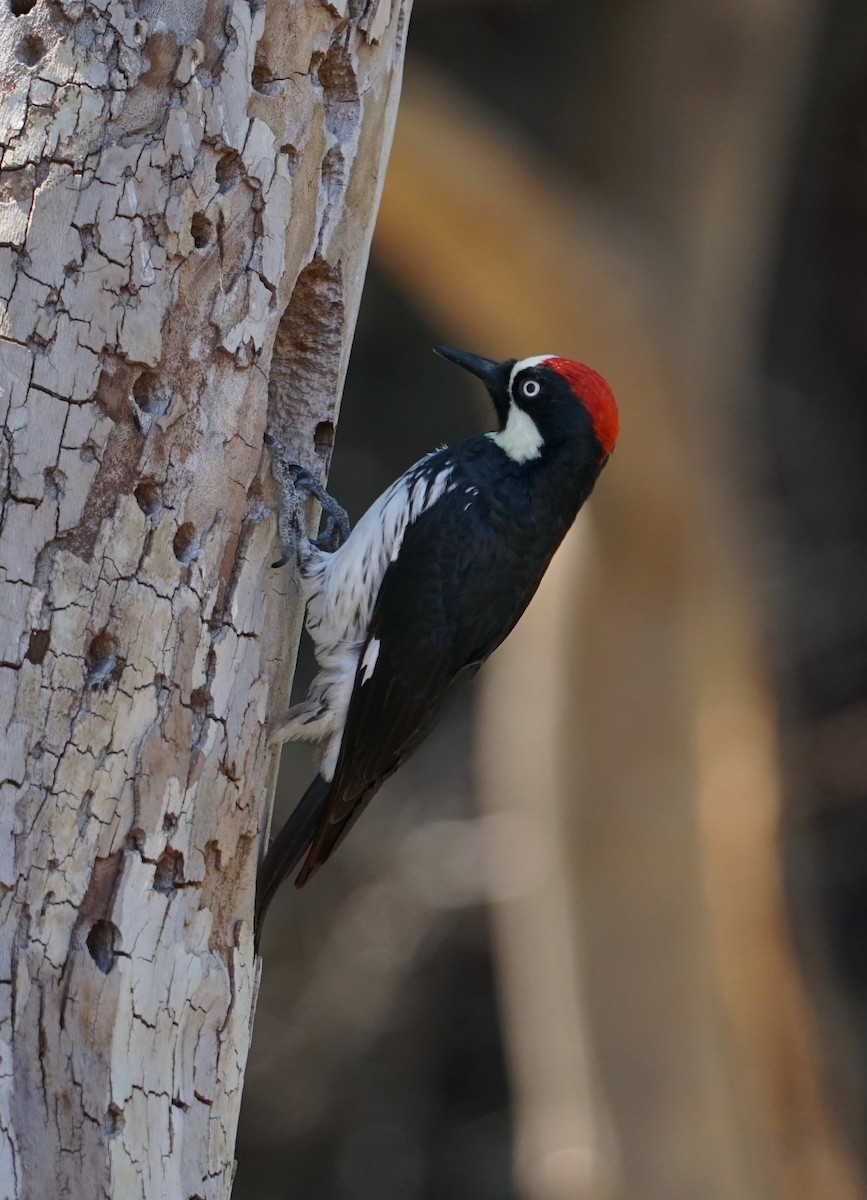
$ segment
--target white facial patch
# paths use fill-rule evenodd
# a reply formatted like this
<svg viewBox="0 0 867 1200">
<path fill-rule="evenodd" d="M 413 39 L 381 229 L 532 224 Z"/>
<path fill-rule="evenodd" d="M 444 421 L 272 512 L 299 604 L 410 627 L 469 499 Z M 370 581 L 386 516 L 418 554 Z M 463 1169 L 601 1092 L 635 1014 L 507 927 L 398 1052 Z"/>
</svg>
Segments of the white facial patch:
<svg viewBox="0 0 867 1200">
<path fill-rule="evenodd" d="M 362 685 L 369 681 L 373 674 L 378 657 L 381 643 L 379 639 L 374 638 L 369 641 L 361 662 L 361 681 Z"/>
<path fill-rule="evenodd" d="M 526 369 L 539 365 L 556 356 L 552 354 L 546 354 L 537 356 L 526 358 L 515 363 L 510 375 L 509 382 L 509 391 L 512 395 L 512 390 L 516 376 Z"/>
<path fill-rule="evenodd" d="M 509 409 L 508 420 L 503 430 L 487 434 L 514 462 L 521 463 L 540 457 L 543 444 L 543 438 L 536 424 L 526 412 L 512 403 Z"/>
<path fill-rule="evenodd" d="M 540 457 L 543 443 L 543 439 L 537 426 L 530 416 L 514 402 L 514 385 L 517 376 L 526 369 L 541 365 L 554 356 L 549 354 L 525 358 L 516 362 L 510 374 L 509 383 L 509 392 L 513 399 L 510 405 L 507 422 L 504 429 L 487 435 L 511 458 L 519 464 Z"/>
</svg>

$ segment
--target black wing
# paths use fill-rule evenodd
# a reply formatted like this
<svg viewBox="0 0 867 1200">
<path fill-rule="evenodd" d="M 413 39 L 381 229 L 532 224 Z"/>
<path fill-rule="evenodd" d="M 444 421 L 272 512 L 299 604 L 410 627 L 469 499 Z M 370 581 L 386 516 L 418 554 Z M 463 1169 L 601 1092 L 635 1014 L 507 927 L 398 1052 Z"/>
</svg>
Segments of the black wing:
<svg viewBox="0 0 867 1200">
<path fill-rule="evenodd" d="M 547 562 L 528 565 L 527 578 L 516 587 L 516 561 L 493 529 L 483 500 L 460 485 L 446 493 L 406 531 L 397 560 L 389 565 L 382 582 L 357 671 L 339 758 L 324 814 L 296 884 L 302 886 L 338 845 L 381 785 L 422 742 L 447 705 L 514 626 L 535 591 Z M 372 673 L 364 669 L 365 655 L 375 639 L 380 644 Z"/>
</svg>

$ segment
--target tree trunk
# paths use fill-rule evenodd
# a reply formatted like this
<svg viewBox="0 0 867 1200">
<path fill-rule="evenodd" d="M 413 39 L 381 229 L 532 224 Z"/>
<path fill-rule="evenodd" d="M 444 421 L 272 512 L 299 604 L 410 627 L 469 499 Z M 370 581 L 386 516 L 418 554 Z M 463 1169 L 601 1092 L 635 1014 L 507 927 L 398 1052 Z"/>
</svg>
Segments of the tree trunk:
<svg viewBox="0 0 867 1200">
<path fill-rule="evenodd" d="M 0 17 L 2 176 L 0 180 L 0 406 L 4 422 L 0 540 L 0 1022 L 0 1197 L 226 1197 L 232 1184 L 234 1140 L 256 987 L 251 921 L 254 878 L 276 770 L 264 733 L 268 716 L 285 706 L 301 616 L 297 590 L 287 573 L 268 572 L 276 552 L 263 433 L 267 425 L 321 474 L 328 466 L 337 408 L 395 114 L 410 0 L 298 0 L 101 3 L 7 0 Z"/>
</svg>

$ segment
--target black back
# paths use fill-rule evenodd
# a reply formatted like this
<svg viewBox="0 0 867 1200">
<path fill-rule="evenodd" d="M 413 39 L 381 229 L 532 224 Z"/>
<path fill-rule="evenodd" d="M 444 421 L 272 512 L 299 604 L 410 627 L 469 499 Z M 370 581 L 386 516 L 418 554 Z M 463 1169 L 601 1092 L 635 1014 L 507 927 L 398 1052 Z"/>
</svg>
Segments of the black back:
<svg viewBox="0 0 867 1200">
<path fill-rule="evenodd" d="M 458 689 L 472 678 L 484 661 L 511 631 L 532 598 L 554 553 L 594 485 L 601 466 L 596 440 L 568 437 L 545 449 L 545 455 L 525 463 L 514 463 L 490 437 L 480 435 L 430 456 L 418 469 L 434 475 L 451 466 L 450 488 L 406 530 L 397 560 L 389 565 L 380 587 L 365 646 L 374 638 L 380 642 L 375 668 L 366 682 L 361 666 L 357 672 L 338 762 L 324 814 L 296 885 L 301 886 L 337 846 L 377 790 L 423 740 Z"/>
</svg>

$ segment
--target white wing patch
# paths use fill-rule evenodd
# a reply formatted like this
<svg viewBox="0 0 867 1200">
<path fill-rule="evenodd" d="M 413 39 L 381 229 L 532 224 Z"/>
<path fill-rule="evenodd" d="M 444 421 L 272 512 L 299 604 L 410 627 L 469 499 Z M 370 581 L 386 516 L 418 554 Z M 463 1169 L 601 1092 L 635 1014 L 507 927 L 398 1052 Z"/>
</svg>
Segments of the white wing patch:
<svg viewBox="0 0 867 1200">
<path fill-rule="evenodd" d="M 311 593 L 308 606 L 307 626 L 316 643 L 333 644 L 339 641 L 363 641 L 385 571 L 397 558 L 407 529 L 451 487 L 452 466 L 445 466 L 435 474 L 418 470 L 425 460 L 421 460 L 394 483 L 363 515 L 342 547 L 325 558 L 321 579 Z"/>
<path fill-rule="evenodd" d="M 315 718 L 295 721 L 282 737 L 323 742 L 319 770 L 325 780 L 332 780 L 339 755 L 349 703 L 369 622 L 385 573 L 398 556 L 407 528 L 455 485 L 452 465 L 443 466 L 439 471 L 424 470 L 425 458 L 405 473 L 363 515 L 344 544 L 335 553 L 311 552 L 302 568 L 302 580 L 308 603 L 306 621 L 320 668 L 302 707 Z M 362 685 L 372 679 L 380 649 L 380 639 L 369 640 L 360 665 Z"/>
<path fill-rule="evenodd" d="M 396 562 L 407 527 L 436 502 L 445 492 L 452 473 L 452 467 L 442 469 L 432 480 L 421 477 L 410 487 L 405 483 L 403 489 L 399 489 L 396 497 L 397 503 L 390 505 L 394 512 L 393 529 L 394 544 L 391 554 L 391 562 Z M 386 530 L 387 535 L 392 531 Z"/>
<path fill-rule="evenodd" d="M 361 663 L 361 681 L 362 685 L 370 680 L 373 674 L 378 657 L 380 648 L 380 640 L 376 638 L 372 638 L 369 642 L 365 650 Z"/>
<path fill-rule="evenodd" d="M 513 403 L 510 405 L 508 418 L 504 429 L 486 435 L 493 441 L 515 462 L 523 463 L 540 457 L 543 444 L 543 439 L 537 425 L 525 411 Z"/>
</svg>

